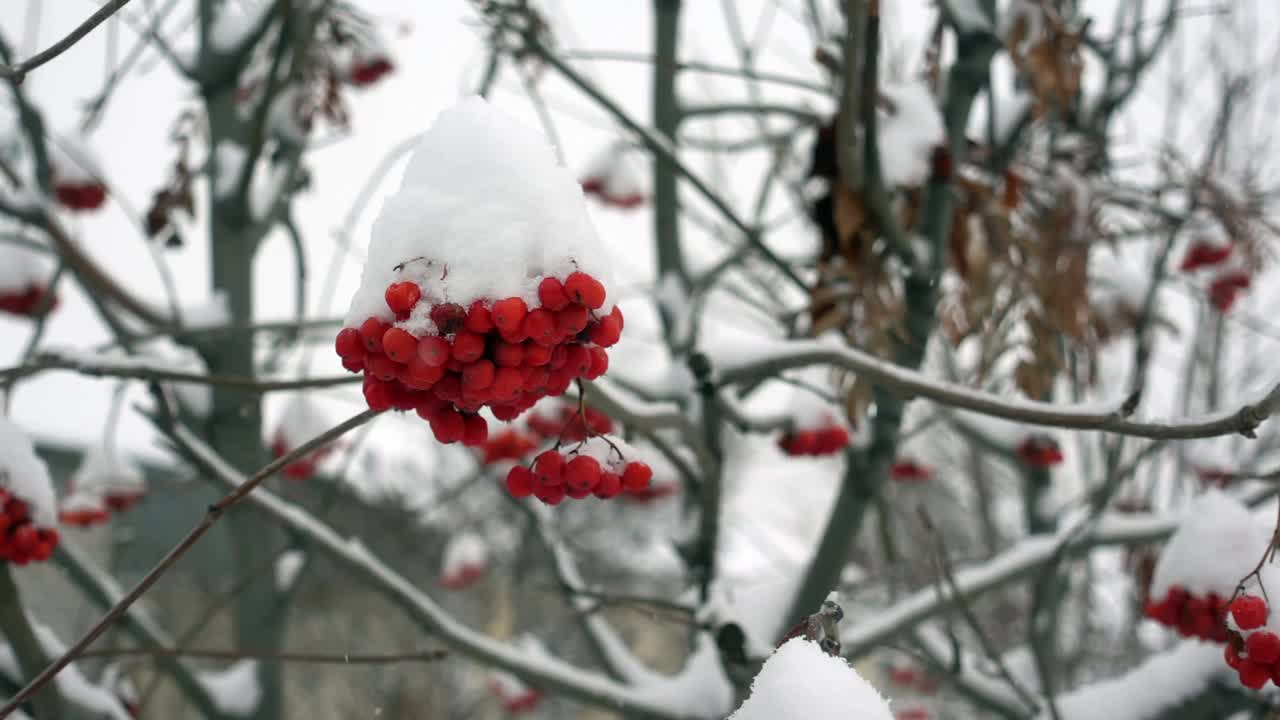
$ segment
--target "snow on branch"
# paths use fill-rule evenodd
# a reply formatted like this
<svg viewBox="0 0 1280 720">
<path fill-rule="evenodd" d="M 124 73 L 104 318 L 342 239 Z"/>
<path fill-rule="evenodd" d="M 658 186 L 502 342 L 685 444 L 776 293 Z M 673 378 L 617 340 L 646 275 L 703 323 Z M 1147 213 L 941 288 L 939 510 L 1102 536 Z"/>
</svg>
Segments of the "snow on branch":
<svg viewBox="0 0 1280 720">
<path fill-rule="evenodd" d="M 1233 673 L 1223 661 L 1221 646 L 1186 639 L 1171 650 L 1154 656 L 1124 675 L 1096 682 L 1059 696 L 1056 702 L 1061 720 L 1085 720 L 1098 717 L 1099 708 L 1105 708 L 1108 720 L 1151 720 L 1207 691 L 1217 682 L 1231 682 Z"/>
<path fill-rule="evenodd" d="M 478 634 L 452 617 L 432 599 L 357 542 L 344 539 L 331 528 L 306 511 L 260 488 L 244 498 L 294 532 L 307 539 L 315 550 L 322 552 L 384 593 L 425 629 L 451 648 L 482 663 L 502 669 L 535 686 L 594 704 L 611 708 L 632 716 L 658 720 L 703 719 L 714 715 L 689 711 L 686 698 L 662 685 L 643 690 L 628 687 L 558 659 L 532 656 L 518 647 Z M 191 460 L 229 487 L 240 487 L 245 478 L 185 426 L 175 425 L 168 433 Z"/>
<path fill-rule="evenodd" d="M 11 79 L 17 83 L 21 83 L 28 72 L 50 61 L 68 50 L 95 28 L 122 8 L 130 0 L 109 0 L 66 36 L 49 47 L 24 61 L 11 65 L 0 64 L 0 78 Z"/>
<path fill-rule="evenodd" d="M 1207 414 L 1178 421 L 1134 420 L 1127 411 L 1132 400 L 1115 403 L 1112 409 L 1100 409 L 1096 406 L 1070 406 L 1016 399 L 1009 399 L 926 376 L 854 348 L 819 340 L 804 341 L 778 341 L 746 353 L 741 347 L 724 349 L 717 353 L 720 385 L 744 383 L 795 368 L 819 364 L 842 367 L 901 394 L 923 397 L 943 405 L 970 410 L 990 416 L 1036 425 L 1073 429 L 1107 431 L 1115 434 L 1166 440 L 1204 438 L 1238 434 L 1253 438 L 1255 429 L 1280 408 L 1280 383 L 1236 410 Z"/>
</svg>

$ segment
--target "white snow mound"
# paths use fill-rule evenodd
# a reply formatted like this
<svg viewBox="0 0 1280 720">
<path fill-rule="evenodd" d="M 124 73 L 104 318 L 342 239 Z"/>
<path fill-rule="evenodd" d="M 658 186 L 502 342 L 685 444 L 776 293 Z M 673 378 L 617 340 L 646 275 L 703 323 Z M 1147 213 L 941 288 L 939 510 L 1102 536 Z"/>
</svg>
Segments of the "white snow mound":
<svg viewBox="0 0 1280 720">
<path fill-rule="evenodd" d="M 1220 490 L 1210 489 L 1192 502 L 1188 508 L 1186 517 L 1161 552 L 1155 569 L 1151 586 L 1151 597 L 1163 600 L 1171 586 L 1177 585 L 1194 594 L 1203 595 L 1214 592 L 1225 598 L 1231 595 L 1239 581 L 1251 571 L 1268 546 L 1270 531 L 1255 520 L 1246 506 Z"/>
<path fill-rule="evenodd" d="M 125 494 L 139 494 L 146 491 L 146 479 L 137 466 L 118 457 L 116 453 L 104 445 L 98 445 L 88 451 L 73 477 L 72 484 L 77 491 L 92 494 L 112 493 Z"/>
<path fill-rule="evenodd" d="M 792 638 L 773 653 L 753 681 L 750 697 L 727 720 L 776 720 L 780 718 L 804 718 L 808 720 L 894 720 L 887 701 L 842 658 L 827 655 L 816 644 L 801 638 Z"/>
<path fill-rule="evenodd" d="M 20 429 L 6 418 L 0 416 L 0 486 L 28 504 L 35 526 L 46 528 L 56 527 L 56 499 L 47 466 L 35 453 L 32 443 Z"/>
<path fill-rule="evenodd" d="M 879 112 L 877 142 L 884 181 L 888 186 L 916 186 L 922 184 L 929 175 L 933 149 L 945 141 L 944 124 L 936 103 L 927 86 L 923 82 L 915 81 L 901 84 L 885 83 L 880 91 L 892 108 Z"/>
<path fill-rule="evenodd" d="M 611 289 L 610 262 L 588 217 L 582 189 L 571 172 L 559 164 L 544 137 L 477 97 L 470 97 L 440 114 L 409 160 L 401 189 L 387 199 L 373 227 L 369 250 L 360 285 L 351 302 L 344 324 L 354 328 L 371 316 L 389 323 L 395 318 L 383 299 L 387 286 L 396 281 L 416 281 L 424 295 L 411 317 L 396 324 L 419 336 L 436 332 L 427 314 L 429 305 L 450 301 L 466 306 L 475 300 L 521 297 L 532 307 L 537 305 L 537 287 L 541 277 L 554 276 L 562 280 L 575 270 L 585 271 Z M 613 308 L 611 299 L 597 313 L 606 314 Z"/>
</svg>

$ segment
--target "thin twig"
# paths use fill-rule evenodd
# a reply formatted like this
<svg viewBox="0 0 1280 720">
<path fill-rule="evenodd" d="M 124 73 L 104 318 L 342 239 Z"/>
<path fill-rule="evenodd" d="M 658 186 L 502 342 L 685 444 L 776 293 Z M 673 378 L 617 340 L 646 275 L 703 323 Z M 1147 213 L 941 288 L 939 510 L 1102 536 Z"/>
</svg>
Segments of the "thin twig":
<svg viewBox="0 0 1280 720">
<path fill-rule="evenodd" d="M 91 31 L 130 1 L 128 0 L 110 0 L 66 36 L 49 47 L 24 61 L 11 66 L 0 64 L 0 78 L 11 79 L 20 84 L 28 72 L 48 62 L 69 49 Z"/>
<path fill-rule="evenodd" d="M 321 434 L 271 462 L 208 508 L 202 519 L 139 581 L 137 585 L 109 610 L 88 633 L 64 652 L 62 656 L 33 679 L 4 706 L 0 710 L 0 718 L 8 717 L 30 697 L 53 679 L 59 672 L 83 653 L 106 629 L 112 625 L 154 584 L 223 517 L 225 511 L 241 500 L 268 478 L 289 464 L 328 444 L 352 429 L 368 422 L 379 414 L 371 410 L 366 410 Z"/>
<path fill-rule="evenodd" d="M 360 377 L 355 375 L 306 378 L 291 380 L 259 380 L 249 377 L 225 376 L 173 370 L 133 359 L 120 362 L 95 362 L 52 353 L 37 355 L 30 363 L 0 370 L 0 384 L 48 371 L 57 370 L 68 370 L 92 377 L 111 377 L 155 381 L 189 383 L 231 388 L 256 392 L 309 389 L 349 384 L 360 381 Z"/>
<path fill-rule="evenodd" d="M 81 657 L 172 657 L 234 661 L 250 659 L 270 663 L 289 663 L 355 665 L 393 664 L 407 662 L 433 662 L 448 657 L 448 650 L 438 649 L 416 652 L 389 654 L 375 654 L 272 652 L 263 652 L 231 650 L 147 648 L 108 648 L 81 652 Z"/>
</svg>

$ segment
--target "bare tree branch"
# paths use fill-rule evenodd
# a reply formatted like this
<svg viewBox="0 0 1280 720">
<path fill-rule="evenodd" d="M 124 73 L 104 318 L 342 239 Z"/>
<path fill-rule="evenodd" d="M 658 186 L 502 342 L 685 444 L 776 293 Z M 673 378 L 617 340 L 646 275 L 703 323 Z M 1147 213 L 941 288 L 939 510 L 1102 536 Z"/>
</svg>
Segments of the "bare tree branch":
<svg viewBox="0 0 1280 720">
<path fill-rule="evenodd" d="M 20 84 L 28 72 L 50 61 L 69 49 L 100 24 L 106 20 L 130 1 L 128 0 L 109 0 L 66 36 L 49 47 L 24 61 L 11 65 L 0 64 L 0 78 L 10 79 Z"/>
</svg>

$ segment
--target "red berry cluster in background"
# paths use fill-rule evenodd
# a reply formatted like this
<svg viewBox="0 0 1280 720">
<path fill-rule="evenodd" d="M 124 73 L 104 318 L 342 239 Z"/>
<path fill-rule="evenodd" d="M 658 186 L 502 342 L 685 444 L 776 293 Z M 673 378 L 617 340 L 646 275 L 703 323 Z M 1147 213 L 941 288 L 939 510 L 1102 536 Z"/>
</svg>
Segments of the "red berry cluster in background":
<svg viewBox="0 0 1280 720">
<path fill-rule="evenodd" d="M 603 204 L 623 209 L 633 209 L 643 204 L 647 198 L 640 191 L 614 192 L 606 178 L 592 175 L 584 179 L 580 183 L 585 194 L 597 196 Z"/>
<path fill-rule="evenodd" d="M 603 464 L 594 457 L 574 451 L 566 454 L 552 448 L 537 455 L 531 466 L 517 465 L 511 468 L 506 479 L 506 487 L 513 497 L 534 496 L 548 505 L 556 505 L 566 498 L 581 499 L 591 495 L 603 499 L 613 498 L 625 491 L 633 492 L 647 489 L 654 473 L 644 462 L 620 460 Z"/>
<path fill-rule="evenodd" d="M 820 456 L 838 454 L 848 445 L 850 438 L 849 430 L 833 423 L 819 428 L 792 431 L 785 433 L 779 438 L 778 445 L 783 452 L 792 456 Z"/>
<path fill-rule="evenodd" d="M 20 291 L 0 291 L 0 312 L 30 317 L 35 316 L 38 309 L 45 300 L 48 292 L 45 287 L 37 285 L 31 285 Z M 48 312 L 57 307 L 58 301 L 55 295 L 49 300 Z"/>
<path fill-rule="evenodd" d="M 442 575 L 440 579 L 441 586 L 447 589 L 454 590 L 466 588 L 482 578 L 485 573 L 486 569 L 483 565 L 471 563 L 464 563 L 450 572 Z"/>
<path fill-rule="evenodd" d="M 0 489 L 0 559 L 19 565 L 24 565 L 32 561 L 43 562 L 50 557 L 59 540 L 58 530 L 54 528 L 40 528 L 35 525 L 27 503 L 15 497 L 8 490 Z"/>
<path fill-rule="evenodd" d="M 915 706 L 894 711 L 894 720 L 932 720 L 932 715 L 927 708 L 919 706 Z"/>
<path fill-rule="evenodd" d="M 910 458 L 903 458 L 895 462 L 889 469 L 889 478 L 895 481 L 907 483 L 924 482 L 930 480 L 933 474 L 932 469 Z"/>
<path fill-rule="evenodd" d="M 350 83 L 358 87 L 365 87 L 375 84 L 394 69 L 394 65 L 389 58 L 382 56 L 375 56 L 357 60 L 352 64 L 348 78 Z"/>
<path fill-rule="evenodd" d="M 1204 267 L 1215 266 L 1225 261 L 1232 253 L 1234 248 L 1233 244 L 1216 245 L 1206 240 L 1198 240 L 1189 247 L 1180 265 L 1180 272 L 1191 272 Z"/>
<path fill-rule="evenodd" d="M 58 202 L 65 207 L 74 211 L 84 211 L 97 209 L 103 205 L 106 197 L 106 188 L 100 183 L 93 181 L 78 182 L 69 180 L 55 181 L 54 186 L 54 193 Z"/>
<path fill-rule="evenodd" d="M 60 524 L 83 528 L 95 526 L 107 522 L 111 514 L 124 512 L 137 505 L 145 494 L 143 488 L 131 489 L 107 487 L 99 491 L 81 494 L 72 486 L 58 510 L 58 520 Z"/>
<path fill-rule="evenodd" d="M 1232 481 L 1236 478 L 1236 473 L 1229 471 L 1216 468 L 1206 468 L 1202 467 L 1196 469 L 1198 479 L 1206 486 L 1224 488 Z"/>
<path fill-rule="evenodd" d="M 505 460 L 514 461 L 519 461 L 538 447 L 538 439 L 530 433 L 518 428 L 508 428 L 491 435 L 481 447 L 484 464 L 491 464 Z"/>
<path fill-rule="evenodd" d="M 591 408 L 582 408 L 581 412 L 573 405 L 560 405 L 553 417 L 537 411 L 527 418 L 526 423 L 530 429 L 545 439 L 552 439 L 566 443 L 578 442 L 590 436 L 608 434 L 615 430 L 614 424 L 611 418 L 603 413 Z"/>
<path fill-rule="evenodd" d="M 104 503 L 89 504 L 66 506 L 60 508 L 58 514 L 58 520 L 60 524 L 83 528 L 90 527 L 105 523 L 109 518 L 109 513 Z"/>
<path fill-rule="evenodd" d="M 543 698 L 543 693 L 537 689 L 529 688 L 513 677 L 503 674 L 500 678 L 491 680 L 489 684 L 491 692 L 498 697 L 504 710 L 510 714 L 522 714 L 532 712 L 537 709 Z"/>
<path fill-rule="evenodd" d="M 1039 468 L 1051 467 L 1059 464 L 1065 459 L 1058 443 L 1052 436 L 1038 434 L 1029 436 L 1020 443 L 1016 450 L 1016 454 L 1023 462 L 1032 467 Z"/>
<path fill-rule="evenodd" d="M 288 479 L 299 481 L 307 480 L 313 477 L 320 462 L 332 452 L 332 446 L 322 446 L 303 457 L 289 463 L 281 470 L 281 474 Z M 281 458 L 293 450 L 282 433 L 276 433 L 272 441 L 270 448 L 273 458 Z"/>
<path fill-rule="evenodd" d="M 336 349 L 348 371 L 365 373 L 364 396 L 370 410 L 414 410 L 429 423 L 439 442 L 480 446 L 488 438 L 487 422 L 476 413 L 485 406 L 501 421 L 512 421 L 544 397 L 562 395 L 576 378 L 596 379 L 609 369 L 607 350 L 619 340 L 624 323 L 618 307 L 602 317 L 596 311 L 603 308 L 607 294 L 603 284 L 585 272 L 572 272 L 563 282 L 553 277 L 542 278 L 538 290 L 539 306 L 531 308 L 518 296 L 491 301 L 477 300 L 467 307 L 452 303 L 430 304 L 428 313 L 438 332 L 420 337 L 372 316 L 358 328 L 344 328 L 337 336 Z M 413 282 L 396 282 L 385 289 L 385 301 L 398 320 L 406 320 L 422 298 L 421 288 Z"/>
<path fill-rule="evenodd" d="M 1252 689 L 1260 689 L 1270 680 L 1280 687 L 1280 636 L 1268 630 L 1261 629 L 1266 623 L 1269 611 L 1267 603 L 1262 597 L 1243 593 L 1230 602 L 1229 611 L 1232 621 L 1241 632 L 1229 631 L 1224 656 L 1227 665 L 1236 670 L 1241 684 Z"/>
<path fill-rule="evenodd" d="M 1211 305 L 1217 310 L 1222 313 L 1229 311 L 1240 295 L 1251 287 L 1251 276 L 1243 270 L 1233 270 L 1220 275 L 1211 282 L 1208 289 L 1208 295 Z"/>
<path fill-rule="evenodd" d="M 1214 591 L 1203 597 L 1192 594 L 1183 587 L 1177 585 L 1170 587 L 1162 600 L 1147 599 L 1143 614 L 1159 623 L 1175 629 L 1184 637 L 1194 637 L 1217 642 L 1226 642 L 1228 638 L 1225 622 L 1226 600 Z"/>
</svg>

